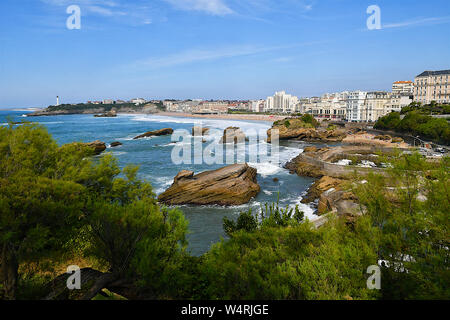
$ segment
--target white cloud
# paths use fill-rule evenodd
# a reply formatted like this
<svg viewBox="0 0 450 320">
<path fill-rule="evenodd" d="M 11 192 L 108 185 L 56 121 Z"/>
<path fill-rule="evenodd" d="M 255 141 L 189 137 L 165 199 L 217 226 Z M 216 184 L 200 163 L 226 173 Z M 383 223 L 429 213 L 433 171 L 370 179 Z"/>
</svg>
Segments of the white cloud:
<svg viewBox="0 0 450 320">
<path fill-rule="evenodd" d="M 192 49 L 162 57 L 154 57 L 144 60 L 138 62 L 137 65 L 153 68 L 168 67 L 204 61 L 215 60 L 225 58 L 229 58 L 255 54 L 264 51 L 264 49 L 251 46 L 243 46 L 239 47 L 231 47 L 211 50 L 205 49 Z"/>
<path fill-rule="evenodd" d="M 223 0 L 164 0 L 169 3 L 177 9 L 183 10 L 194 11 L 200 11 L 205 12 L 209 14 L 222 16 L 232 14 L 233 10 L 226 5 Z"/>
<path fill-rule="evenodd" d="M 115 10 L 105 7 L 104 7 L 93 5 L 89 6 L 87 6 L 86 9 L 91 13 L 92 13 L 104 16 L 120 16 L 127 15 L 127 13 L 122 11 Z"/>
<path fill-rule="evenodd" d="M 86 15 L 98 16 L 110 18 L 116 18 L 127 17 L 121 20 L 116 19 L 116 21 L 124 21 L 129 24 L 136 25 L 146 25 L 151 24 L 152 20 L 153 20 L 151 16 L 153 7 L 146 6 L 122 0 L 76 0 L 78 1 L 70 0 L 39 0 L 43 3 L 50 6 L 59 7 L 65 7 L 75 3 L 80 6 L 83 16 Z"/>
<path fill-rule="evenodd" d="M 256 55 L 258 54 L 280 50 L 284 50 L 323 43 L 324 42 L 316 41 L 318 42 L 300 43 L 289 45 L 272 46 L 250 45 L 231 46 L 212 49 L 190 49 L 182 52 L 166 55 L 159 57 L 152 57 L 148 59 L 140 60 L 133 64 L 136 68 L 162 68 L 194 63 L 218 60 L 228 58 Z M 287 59 L 285 59 L 279 62 L 287 62 Z"/>
<path fill-rule="evenodd" d="M 407 21 L 403 22 L 395 23 L 382 24 L 382 29 L 397 28 L 406 27 L 418 25 L 424 25 L 439 24 L 446 23 L 450 22 L 450 17 L 432 17 L 430 18 L 425 18 Z"/>
</svg>

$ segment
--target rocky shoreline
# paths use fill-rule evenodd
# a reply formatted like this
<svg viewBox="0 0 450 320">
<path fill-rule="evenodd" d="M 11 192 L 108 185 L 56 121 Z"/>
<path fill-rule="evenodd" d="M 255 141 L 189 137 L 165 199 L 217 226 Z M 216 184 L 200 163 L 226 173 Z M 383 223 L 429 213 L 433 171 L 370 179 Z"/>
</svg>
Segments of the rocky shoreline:
<svg viewBox="0 0 450 320">
<path fill-rule="evenodd" d="M 271 142 L 273 129 L 278 129 L 280 140 L 306 141 L 311 143 L 342 142 L 341 146 L 319 148 L 315 146 L 306 147 L 298 156 L 287 162 L 284 166 L 290 173 L 317 179 L 300 202 L 316 207 L 318 216 L 333 212 L 340 216 L 353 217 L 358 207 L 358 200 L 350 190 L 349 184 L 356 175 L 361 179 L 370 172 L 377 172 L 382 174 L 385 170 L 378 158 L 377 152 L 389 153 L 396 149 L 409 147 L 400 139 L 385 135 L 370 135 L 359 129 L 331 126 L 312 126 L 297 118 L 288 118 L 280 121 L 276 121 L 268 132 L 268 142 Z M 233 206 L 247 203 L 261 191 L 260 187 L 257 182 L 257 170 L 246 164 L 237 164 L 196 174 L 192 171 L 181 170 L 169 188 L 159 195 L 158 199 L 161 203 L 169 205 L 214 205 Z M 239 127 L 227 127 L 224 131 L 221 143 L 235 143 L 244 142 L 246 138 L 244 133 Z M 173 129 L 168 128 L 152 131 L 138 135 L 134 139 L 156 136 L 169 135 L 173 133 Z M 106 143 L 99 141 L 84 144 L 93 149 L 95 155 L 100 154 L 107 149 Z M 192 130 L 193 136 L 203 136 L 208 134 L 209 129 L 193 126 Z M 122 146 L 120 142 L 112 142 L 110 147 Z M 374 167 L 361 166 L 364 163 L 374 163 Z M 341 165 L 342 161 L 354 165 Z"/>
</svg>

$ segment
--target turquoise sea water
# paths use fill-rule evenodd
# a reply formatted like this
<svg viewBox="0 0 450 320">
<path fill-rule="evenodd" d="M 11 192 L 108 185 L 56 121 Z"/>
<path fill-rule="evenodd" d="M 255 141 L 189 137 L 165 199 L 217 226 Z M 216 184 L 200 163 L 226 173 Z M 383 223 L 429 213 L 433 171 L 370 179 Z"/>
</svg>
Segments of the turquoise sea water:
<svg viewBox="0 0 450 320">
<path fill-rule="evenodd" d="M 219 168 L 225 165 L 189 164 L 175 165 L 172 161 L 171 154 L 175 144 L 171 143 L 171 136 L 156 137 L 137 140 L 131 139 L 137 135 L 145 132 L 163 128 L 184 129 L 190 132 L 194 125 L 200 125 L 213 129 L 223 130 L 230 126 L 240 127 L 244 132 L 250 129 L 265 131 L 270 128 L 271 123 L 259 121 L 216 120 L 208 119 L 169 117 L 153 115 L 120 115 L 115 118 L 95 118 L 91 115 L 72 115 L 25 118 L 26 111 L 0 111 L 0 125 L 6 125 L 8 115 L 15 121 L 29 121 L 38 122 L 46 126 L 49 131 L 60 145 L 76 141 L 89 142 L 96 140 L 101 140 L 108 144 L 117 140 L 124 144 L 119 147 L 106 149 L 118 158 L 121 167 L 130 164 L 140 165 L 140 177 L 151 182 L 157 195 L 172 185 L 174 176 L 181 170 L 192 170 L 196 173 Z M 248 204 L 234 207 L 206 206 L 184 206 L 180 207 L 189 221 L 189 249 L 193 255 L 199 255 L 208 250 L 213 243 L 220 241 L 221 237 L 225 237 L 222 226 L 223 217 L 237 217 L 238 213 L 252 207 L 255 211 L 266 202 L 277 202 L 278 195 L 282 206 L 288 205 L 294 207 L 297 203 L 310 219 L 315 218 L 312 208 L 300 203 L 302 195 L 313 182 L 313 179 L 291 175 L 282 167 L 286 162 L 299 154 L 306 144 L 289 142 L 280 145 L 280 164 L 259 161 L 248 164 L 258 169 L 257 179 L 262 189 L 259 195 Z M 265 142 L 262 140 L 257 143 L 259 147 L 264 147 Z M 251 151 L 247 148 L 246 154 L 247 160 Z M 209 145 L 216 143 L 211 141 L 204 144 Z"/>
</svg>

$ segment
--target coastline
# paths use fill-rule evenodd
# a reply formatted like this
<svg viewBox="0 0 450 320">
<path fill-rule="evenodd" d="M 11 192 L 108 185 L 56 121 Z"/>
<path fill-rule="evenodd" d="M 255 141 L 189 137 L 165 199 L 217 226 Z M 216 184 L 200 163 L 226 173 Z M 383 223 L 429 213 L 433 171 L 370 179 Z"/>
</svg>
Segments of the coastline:
<svg viewBox="0 0 450 320">
<path fill-rule="evenodd" d="M 233 120 L 237 120 L 264 121 L 273 122 L 284 119 L 286 116 L 269 115 L 251 114 L 194 114 L 188 113 L 166 112 L 159 112 L 151 115 L 166 116 L 174 117 L 195 118 L 216 119 Z"/>
</svg>

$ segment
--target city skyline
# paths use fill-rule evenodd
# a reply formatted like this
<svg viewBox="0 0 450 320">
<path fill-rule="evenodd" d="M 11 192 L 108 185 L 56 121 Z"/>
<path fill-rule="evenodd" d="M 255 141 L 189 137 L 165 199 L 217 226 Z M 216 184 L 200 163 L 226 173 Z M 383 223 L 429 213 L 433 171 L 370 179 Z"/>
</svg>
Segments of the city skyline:
<svg viewBox="0 0 450 320">
<path fill-rule="evenodd" d="M 263 99 L 282 89 L 297 97 L 319 96 L 327 92 L 354 91 L 389 91 L 394 81 L 411 81 L 424 70 L 447 70 L 450 57 L 444 39 L 449 30 L 450 8 L 448 1 L 434 0 L 424 3 L 376 1 L 381 10 L 382 30 L 367 30 L 367 7 L 375 3 L 371 1 L 333 1 L 329 0 L 305 1 L 239 1 L 215 0 L 207 1 L 187 0 L 135 1 L 131 3 L 118 0 L 109 1 L 95 0 L 69 1 L 61 0 L 14 1 L 7 0 L 1 3 L 0 41 L 4 44 L 0 50 L 0 108 L 15 107 L 45 107 L 54 103 L 56 95 L 60 96 L 62 103 L 96 99 L 144 97 L 155 99 L 225 99 L 236 100 Z M 66 8 L 73 3 L 79 5 L 81 10 L 81 30 L 66 29 Z"/>
</svg>

